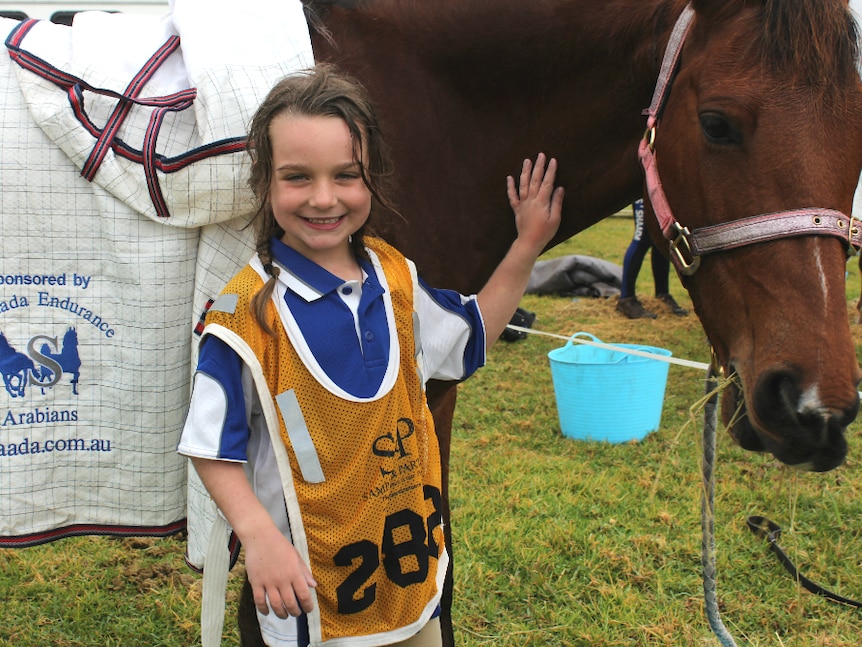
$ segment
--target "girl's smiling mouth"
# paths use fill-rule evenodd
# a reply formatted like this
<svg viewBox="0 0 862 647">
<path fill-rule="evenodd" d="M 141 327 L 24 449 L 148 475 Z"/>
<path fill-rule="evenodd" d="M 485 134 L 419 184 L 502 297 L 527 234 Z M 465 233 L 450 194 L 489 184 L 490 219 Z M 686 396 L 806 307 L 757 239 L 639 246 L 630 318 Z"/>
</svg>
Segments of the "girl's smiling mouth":
<svg viewBox="0 0 862 647">
<path fill-rule="evenodd" d="M 343 220 L 344 216 L 338 216 L 326 218 L 316 218 L 302 217 L 302 219 L 310 225 L 314 227 L 329 227 L 337 224 Z"/>
</svg>

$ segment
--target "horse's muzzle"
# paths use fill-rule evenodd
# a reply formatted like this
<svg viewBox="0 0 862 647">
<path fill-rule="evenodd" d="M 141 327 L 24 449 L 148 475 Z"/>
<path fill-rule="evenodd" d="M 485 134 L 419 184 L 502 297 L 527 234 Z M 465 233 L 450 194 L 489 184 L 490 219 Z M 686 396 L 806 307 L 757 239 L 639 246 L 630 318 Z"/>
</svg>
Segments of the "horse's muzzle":
<svg viewBox="0 0 862 647">
<path fill-rule="evenodd" d="M 777 369 L 764 373 L 758 380 L 752 394 L 748 398 L 735 384 L 726 392 L 722 404 L 722 414 L 725 424 L 735 420 L 729 428 L 730 434 L 744 450 L 769 452 L 785 464 L 809 471 L 828 471 L 841 465 L 846 458 L 848 447 L 845 435 L 846 428 L 857 416 L 859 404 L 858 394 L 842 408 L 823 406 L 816 402 L 804 401 L 798 378 L 791 370 Z"/>
</svg>

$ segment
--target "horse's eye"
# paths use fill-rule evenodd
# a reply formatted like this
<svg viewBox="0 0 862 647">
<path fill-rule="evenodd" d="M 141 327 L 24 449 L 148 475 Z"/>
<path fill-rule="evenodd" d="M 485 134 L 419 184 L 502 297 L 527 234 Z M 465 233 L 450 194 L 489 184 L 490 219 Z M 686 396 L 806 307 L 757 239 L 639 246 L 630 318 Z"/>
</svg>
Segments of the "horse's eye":
<svg viewBox="0 0 862 647">
<path fill-rule="evenodd" d="M 716 113 L 702 113 L 700 117 L 701 128 L 704 135 L 710 143 L 722 145 L 738 143 L 739 139 L 738 134 L 728 120 L 721 115 Z"/>
</svg>

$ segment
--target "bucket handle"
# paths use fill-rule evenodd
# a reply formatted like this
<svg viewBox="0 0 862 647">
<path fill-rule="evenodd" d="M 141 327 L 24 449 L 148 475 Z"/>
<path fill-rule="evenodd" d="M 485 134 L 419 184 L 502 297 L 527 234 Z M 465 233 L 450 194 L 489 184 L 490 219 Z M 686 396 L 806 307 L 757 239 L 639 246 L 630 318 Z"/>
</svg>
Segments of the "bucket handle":
<svg viewBox="0 0 862 647">
<path fill-rule="evenodd" d="M 567 346 L 574 346 L 573 340 L 580 338 L 585 338 L 592 342 L 601 343 L 605 343 L 592 334 L 584 331 L 580 331 L 572 334 L 567 342 Z M 619 357 L 612 362 L 607 362 L 607 364 L 617 364 L 630 361 L 632 356 L 628 354 L 618 352 Z M 643 346 L 633 348 L 633 350 L 639 350 L 645 352 L 650 352 L 651 348 Z"/>
<path fill-rule="evenodd" d="M 580 337 L 585 337 L 594 342 L 601 343 L 601 340 L 594 335 L 590 333 L 583 331 L 572 334 L 566 345 L 574 345 L 573 340 Z"/>
</svg>

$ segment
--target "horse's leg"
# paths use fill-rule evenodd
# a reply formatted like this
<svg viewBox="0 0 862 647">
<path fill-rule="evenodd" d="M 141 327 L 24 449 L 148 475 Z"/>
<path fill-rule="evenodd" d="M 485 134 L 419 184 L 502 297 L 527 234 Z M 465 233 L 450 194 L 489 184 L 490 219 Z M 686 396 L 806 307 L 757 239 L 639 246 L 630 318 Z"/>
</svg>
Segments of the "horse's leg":
<svg viewBox="0 0 862 647">
<path fill-rule="evenodd" d="M 453 647 L 455 643 L 451 614 L 453 591 L 453 557 L 451 524 L 448 488 L 452 422 L 456 402 L 457 388 L 451 383 L 433 382 L 428 383 L 427 396 L 433 416 L 441 454 L 442 478 L 441 499 L 445 541 L 450 560 L 441 601 L 441 614 L 440 618 L 443 641 L 443 647 Z"/>
<path fill-rule="evenodd" d="M 253 599 L 253 593 L 247 575 L 245 575 L 238 606 L 237 619 L 239 630 L 241 647 L 266 647 L 265 643 L 261 635 L 255 607 Z"/>
<path fill-rule="evenodd" d="M 73 393 L 74 395 L 78 395 L 77 385 L 79 380 L 79 372 L 75 372 L 74 374 L 73 372 L 73 378 L 71 382 L 73 389 Z"/>
<path fill-rule="evenodd" d="M 457 388 L 450 383 L 438 382 L 429 382 L 427 393 L 429 405 L 432 411 L 441 454 L 442 481 L 441 496 L 445 541 L 450 560 L 441 601 L 441 612 L 440 619 L 443 642 L 443 647 L 455 647 L 451 613 L 453 587 L 452 554 L 452 541 L 448 492 L 449 462 L 451 443 L 451 431 L 457 393 Z M 240 633 L 241 647 L 265 647 L 260 631 L 250 585 L 246 576 L 240 597 L 237 618 Z"/>
<path fill-rule="evenodd" d="M 12 397 L 25 397 L 27 379 L 26 370 L 25 368 L 23 371 L 10 376 L 6 382 L 7 388 Z"/>
</svg>

